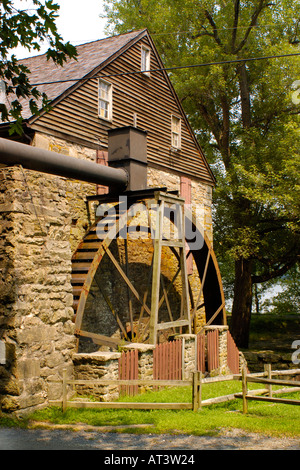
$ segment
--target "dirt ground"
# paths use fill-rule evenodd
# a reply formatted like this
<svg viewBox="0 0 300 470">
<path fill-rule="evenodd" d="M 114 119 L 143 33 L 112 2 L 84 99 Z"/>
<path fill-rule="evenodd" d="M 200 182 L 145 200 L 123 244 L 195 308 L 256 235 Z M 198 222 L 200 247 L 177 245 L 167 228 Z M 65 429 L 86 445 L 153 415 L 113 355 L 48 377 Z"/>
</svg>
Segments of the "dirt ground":
<svg viewBox="0 0 300 470">
<path fill-rule="evenodd" d="M 112 450 L 116 451 L 141 450 L 155 451 L 160 450 L 172 451 L 183 450 L 195 451 L 212 450 L 300 450 L 300 439 L 280 438 L 253 433 L 248 433 L 235 429 L 230 431 L 225 429 L 221 430 L 219 435 L 215 436 L 171 435 L 165 434 L 161 435 L 151 434 L 135 434 L 111 432 L 104 432 L 104 428 L 82 425 L 67 426 L 63 425 L 53 425 L 50 429 L 42 426 L 37 429 L 31 429 L 27 430 L 11 428 L 0 428 L 0 450 Z"/>
</svg>

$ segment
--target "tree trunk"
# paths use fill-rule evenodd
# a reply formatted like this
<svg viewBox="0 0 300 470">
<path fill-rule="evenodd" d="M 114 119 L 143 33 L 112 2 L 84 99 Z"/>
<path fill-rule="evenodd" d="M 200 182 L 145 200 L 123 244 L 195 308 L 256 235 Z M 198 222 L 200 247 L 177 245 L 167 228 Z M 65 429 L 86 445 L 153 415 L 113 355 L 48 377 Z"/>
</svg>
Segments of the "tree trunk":
<svg viewBox="0 0 300 470">
<path fill-rule="evenodd" d="M 242 258 L 235 261 L 235 274 L 234 295 L 230 330 L 237 346 L 248 349 L 252 301 L 252 280 L 251 276 L 252 272 L 252 260 L 249 260 Z"/>
<path fill-rule="evenodd" d="M 243 128 L 248 130 L 251 126 L 251 108 L 250 93 L 249 84 L 246 67 L 246 63 L 242 63 L 242 64 L 238 66 L 237 70 L 239 78 L 240 91 L 241 95 L 241 104 L 242 118 Z"/>
<path fill-rule="evenodd" d="M 259 297 L 257 284 L 254 284 L 254 292 L 255 308 L 256 308 L 255 313 L 258 314 L 260 313 L 260 301 Z"/>
</svg>

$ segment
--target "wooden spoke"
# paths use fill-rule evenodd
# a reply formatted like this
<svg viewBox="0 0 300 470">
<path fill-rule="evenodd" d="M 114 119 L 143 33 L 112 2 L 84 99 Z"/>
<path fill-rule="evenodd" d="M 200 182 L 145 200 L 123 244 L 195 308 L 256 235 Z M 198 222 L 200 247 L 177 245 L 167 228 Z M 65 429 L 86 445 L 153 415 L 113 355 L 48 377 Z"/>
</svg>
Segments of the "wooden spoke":
<svg viewBox="0 0 300 470">
<path fill-rule="evenodd" d="M 189 279 L 186 281 L 188 282 L 189 296 L 192 310 L 194 309 L 195 305 L 195 304 L 191 287 Z M 177 252 L 175 248 L 171 247 L 170 248 L 171 250 L 173 254 L 174 254 L 178 261 L 179 264 L 180 262 L 180 256 Z M 192 254 L 191 250 L 187 251 L 189 252 L 186 252 L 186 259 Z M 179 274 L 180 270 L 180 268 L 178 269 L 177 275 Z"/>
<path fill-rule="evenodd" d="M 147 311 L 149 315 L 151 314 L 150 310 L 140 297 L 138 292 L 136 290 L 127 276 L 113 255 L 108 247 L 104 245 L 105 252 L 106 252 L 116 268 L 123 279 L 126 283 L 130 289 L 131 291 L 137 299 L 143 306 L 146 311 Z"/>
<path fill-rule="evenodd" d="M 111 302 L 109 298 L 105 293 L 101 287 L 101 286 L 96 276 L 95 275 L 95 280 L 98 288 L 101 294 L 105 300 L 108 306 L 117 322 L 119 326 L 125 337 L 126 338 L 128 339 L 127 333 L 118 315 L 115 311 Z"/>
<path fill-rule="evenodd" d="M 141 321 L 143 316 L 144 310 L 144 306 L 146 303 L 149 292 L 151 281 L 152 276 L 153 260 L 153 256 L 152 258 L 151 265 L 149 270 L 148 277 L 147 285 L 146 289 L 144 293 L 143 300 L 139 317 L 139 325 Z"/>
<path fill-rule="evenodd" d="M 210 258 L 210 251 L 208 251 L 208 253 L 204 270 L 202 279 L 201 280 L 201 284 L 200 289 L 197 300 L 191 315 L 192 321 L 193 321 L 195 315 L 197 310 L 198 310 L 199 303 L 201 299 L 201 297 L 203 293 L 204 285 L 206 277 L 208 266 Z"/>
<path fill-rule="evenodd" d="M 207 322 L 204 326 L 209 326 L 214 320 L 221 311 L 222 310 L 223 310 L 225 306 L 225 302 L 224 301 L 212 316 Z M 202 332 L 204 328 L 202 328 L 199 333 L 201 333 Z"/>
<path fill-rule="evenodd" d="M 219 308 L 217 310 L 212 316 L 206 324 L 206 326 L 209 326 L 210 325 L 225 306 L 225 302 L 223 302 Z"/>
<path fill-rule="evenodd" d="M 169 284 L 166 289 L 166 290 L 167 295 L 172 286 L 178 276 L 180 272 L 181 268 L 179 267 L 176 272 L 171 281 Z M 159 309 L 162 305 L 164 301 L 164 294 L 163 294 L 159 302 L 158 307 Z"/>
<path fill-rule="evenodd" d="M 108 346 L 111 347 L 115 348 L 119 345 L 120 341 L 106 336 L 95 333 L 88 332 L 81 329 L 80 334 L 81 336 L 91 338 L 95 344 Z"/>
<path fill-rule="evenodd" d="M 162 274 L 161 276 L 161 281 L 163 292 L 163 296 L 166 303 L 169 317 L 172 322 L 173 320 L 173 316 L 171 310 L 169 301 L 166 288 L 165 289 L 165 285 Z"/>
<path fill-rule="evenodd" d="M 127 291 L 129 308 L 130 322 L 131 328 L 131 332 L 133 332 L 133 318 L 132 303 L 130 291 L 128 284 L 127 285 Z M 129 274 L 128 259 L 128 255 L 127 236 L 125 240 L 124 241 L 125 253 L 126 271 L 126 275 L 128 279 Z"/>
</svg>

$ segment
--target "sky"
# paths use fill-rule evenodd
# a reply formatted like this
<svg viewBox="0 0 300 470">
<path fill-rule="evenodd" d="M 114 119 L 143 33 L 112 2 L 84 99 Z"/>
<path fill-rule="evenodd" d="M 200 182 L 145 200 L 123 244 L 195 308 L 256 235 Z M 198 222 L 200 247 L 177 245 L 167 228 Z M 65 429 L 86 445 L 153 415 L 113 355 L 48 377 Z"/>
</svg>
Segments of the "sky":
<svg viewBox="0 0 300 470">
<path fill-rule="evenodd" d="M 101 39 L 105 37 L 104 28 L 107 21 L 98 16 L 103 13 L 102 0 L 55 0 L 55 3 L 60 4 L 59 17 L 56 21 L 58 31 L 62 36 L 64 41 L 70 41 L 74 46 L 95 40 Z M 34 51 L 30 53 L 27 49 L 19 47 L 13 51 L 17 58 L 20 59 L 46 52 L 47 48 L 46 44 L 40 52 Z M 32 7 L 32 0 L 14 0 L 13 4 L 17 8 L 24 9 Z"/>
</svg>

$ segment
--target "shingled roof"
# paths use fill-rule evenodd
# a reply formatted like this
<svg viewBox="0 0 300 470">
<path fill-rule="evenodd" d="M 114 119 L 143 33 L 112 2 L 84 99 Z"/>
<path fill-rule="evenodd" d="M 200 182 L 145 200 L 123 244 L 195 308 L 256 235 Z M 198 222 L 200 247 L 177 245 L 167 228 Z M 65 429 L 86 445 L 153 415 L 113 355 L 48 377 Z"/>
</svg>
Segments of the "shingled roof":
<svg viewBox="0 0 300 470">
<path fill-rule="evenodd" d="M 30 81 L 33 85 L 42 83 L 37 87 L 41 93 L 45 93 L 51 102 L 72 87 L 73 87 L 76 80 L 87 76 L 96 69 L 103 66 L 131 42 L 143 36 L 147 30 L 140 30 L 87 43 L 76 47 L 77 51 L 77 55 L 76 59 L 70 59 L 65 63 L 63 67 L 55 64 L 52 60 L 47 60 L 46 54 L 41 55 L 21 60 L 18 62 L 30 68 Z M 24 120 L 31 117 L 28 101 L 20 99 L 23 109 L 22 113 Z"/>
</svg>

